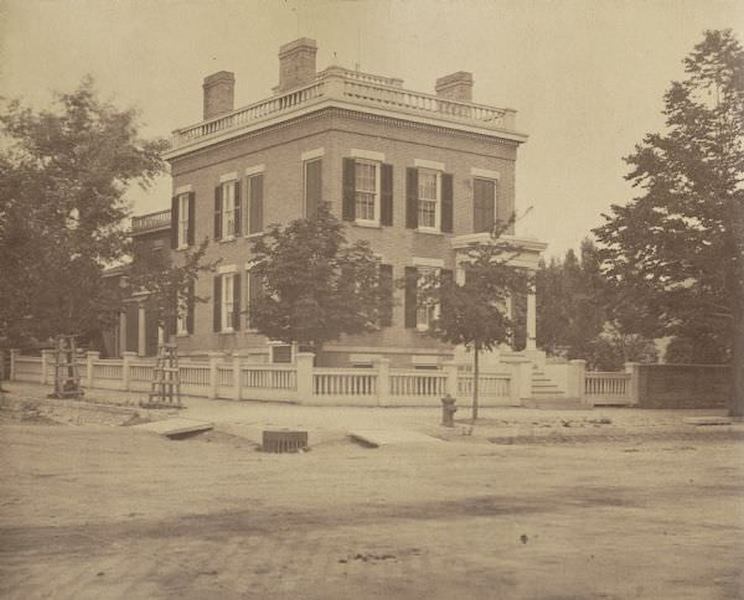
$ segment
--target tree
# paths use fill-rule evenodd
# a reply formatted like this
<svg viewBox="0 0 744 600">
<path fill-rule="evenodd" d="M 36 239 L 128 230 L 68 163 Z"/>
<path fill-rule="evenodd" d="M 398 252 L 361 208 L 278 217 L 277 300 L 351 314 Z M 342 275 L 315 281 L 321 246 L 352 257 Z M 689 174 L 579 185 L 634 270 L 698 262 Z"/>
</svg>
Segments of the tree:
<svg viewBox="0 0 744 600">
<path fill-rule="evenodd" d="M 465 281 L 461 284 L 457 283 L 450 273 L 434 272 L 423 278 L 420 288 L 419 304 L 423 306 L 438 306 L 427 333 L 442 341 L 457 345 L 461 344 L 473 351 L 473 382 L 472 415 L 473 422 L 478 418 L 479 370 L 479 355 L 484 350 L 491 350 L 498 345 L 511 341 L 514 333 L 514 324 L 508 315 L 508 305 L 510 299 L 527 292 L 532 284 L 524 271 L 515 267 L 512 262 L 519 254 L 519 248 L 499 237 L 510 227 L 511 222 L 495 227 L 489 243 L 468 245 L 459 264 L 465 273 Z"/>
<path fill-rule="evenodd" d="M 178 265 L 161 253 L 139 256 L 135 255 L 128 281 L 128 291 L 143 291 L 148 293 L 145 304 L 158 326 L 171 334 L 175 332 L 178 318 L 193 319 L 193 308 L 195 304 L 207 302 L 209 297 L 198 296 L 195 292 L 195 284 L 200 273 L 213 272 L 219 261 L 203 262 L 209 241 L 206 237 L 198 247 L 186 250 L 180 258 Z"/>
<path fill-rule="evenodd" d="M 87 77 L 73 93 L 56 95 L 54 110 L 36 112 L 17 101 L 9 102 L 0 117 L 0 301 L 0 335 L 12 343 L 21 343 L 31 338 L 44 339 L 59 333 L 80 334 L 105 326 L 119 304 L 118 290 L 103 283 L 103 269 L 120 261 L 128 253 L 128 237 L 123 223 L 129 212 L 123 195 L 133 182 L 147 187 L 165 167 L 159 153 L 167 146 L 163 140 L 144 140 L 138 135 L 136 111 L 120 109 L 97 99 L 92 80 Z"/>
<path fill-rule="evenodd" d="M 347 242 L 341 222 L 331 214 L 327 206 L 322 206 L 313 218 L 296 220 L 285 226 L 274 225 L 252 245 L 250 274 L 253 281 L 262 282 L 263 293 L 254 295 L 250 302 L 249 317 L 256 330 L 271 339 L 308 347 L 318 356 L 326 342 L 337 339 L 343 334 L 354 334 L 377 330 L 389 309 L 390 288 L 380 276 L 380 263 L 366 241 Z"/>
<path fill-rule="evenodd" d="M 586 239 L 581 244 L 580 259 L 571 248 L 566 253 L 563 260 L 552 258 L 547 265 L 541 261 L 536 275 L 537 303 L 537 320 L 538 346 L 554 356 L 563 356 L 570 359 L 579 358 L 585 359 L 590 355 L 592 342 L 600 335 L 607 320 L 605 282 L 601 272 L 596 248 L 590 239 Z"/>
<path fill-rule="evenodd" d="M 625 206 L 613 205 L 605 223 L 594 231 L 601 245 L 605 271 L 613 285 L 616 301 L 613 310 L 627 332 L 633 330 L 653 336 L 674 335 L 704 345 L 715 339 L 732 366 L 731 415 L 744 416 L 744 50 L 731 31 L 706 31 L 703 40 L 684 61 L 686 80 L 673 83 L 665 95 L 666 132 L 648 134 L 626 160 L 632 168 L 627 177 L 642 193 Z"/>
</svg>

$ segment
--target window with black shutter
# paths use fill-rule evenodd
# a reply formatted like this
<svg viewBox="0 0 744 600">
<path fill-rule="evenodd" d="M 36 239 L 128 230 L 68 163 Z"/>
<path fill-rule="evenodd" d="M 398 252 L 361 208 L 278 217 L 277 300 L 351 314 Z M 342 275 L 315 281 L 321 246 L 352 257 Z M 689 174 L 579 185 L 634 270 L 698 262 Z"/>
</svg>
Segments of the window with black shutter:
<svg viewBox="0 0 744 600">
<path fill-rule="evenodd" d="M 248 225 L 245 230 L 249 234 L 259 233 L 263 231 L 263 212 L 264 178 L 262 172 L 248 177 L 247 181 L 249 206 L 247 211 L 248 215 Z"/>
<path fill-rule="evenodd" d="M 492 231 L 495 223 L 495 182 L 491 180 L 477 178 L 473 180 L 473 230 L 475 233 Z"/>
<path fill-rule="evenodd" d="M 416 328 L 416 320 L 418 297 L 418 270 L 414 267 L 405 267 L 405 274 L 404 319 L 404 326 L 407 328 Z"/>
<path fill-rule="evenodd" d="M 393 266 L 389 264 L 380 264 L 379 269 L 380 300 L 381 304 L 379 309 L 380 313 L 380 327 L 388 327 L 392 325 L 393 309 L 393 304 L 394 300 L 393 293 Z"/>
<path fill-rule="evenodd" d="M 311 218 L 315 216 L 322 202 L 322 158 L 310 160 L 304 162 L 304 181 L 305 203 L 305 218 Z"/>
</svg>

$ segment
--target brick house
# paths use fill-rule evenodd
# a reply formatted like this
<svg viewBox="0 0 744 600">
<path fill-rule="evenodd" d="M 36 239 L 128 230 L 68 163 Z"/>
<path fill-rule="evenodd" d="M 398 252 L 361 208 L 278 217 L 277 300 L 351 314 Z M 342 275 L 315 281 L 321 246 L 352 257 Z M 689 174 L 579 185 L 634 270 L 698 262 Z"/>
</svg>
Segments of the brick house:
<svg viewBox="0 0 744 600">
<path fill-rule="evenodd" d="M 223 70 L 203 79 L 203 121 L 175 131 L 165 159 L 171 164 L 173 195 L 170 210 L 133 218 L 132 236 L 141 251 L 170 252 L 175 261 L 183 250 L 209 237 L 208 259 L 222 258 L 216 273 L 198 280 L 196 293 L 211 300 L 191 307 L 177 325 L 177 341 L 181 354 L 196 356 L 212 351 L 232 353 L 258 360 L 291 361 L 292 349 L 270 342 L 250 328 L 246 312 L 256 287 L 247 268 L 251 237 L 261 234 L 267 224 L 287 222 L 310 214 L 320 202 L 329 202 L 332 211 L 345 221 L 348 240 L 367 239 L 381 259 L 384 276 L 409 282 L 404 290 L 396 289 L 391 324 L 375 333 L 345 337 L 327 345 L 318 363 L 327 366 L 365 366 L 374 355 L 385 354 L 394 366 L 432 367 L 453 355 L 453 348 L 439 343 L 425 333 L 429 314 L 415 307 L 417 275 L 427 269 L 456 269 L 457 250 L 476 240 L 486 240 L 495 220 L 508 218 L 514 210 L 516 148 L 528 138 L 515 129 L 515 111 L 473 103 L 473 75 L 460 71 L 436 80 L 434 95 L 406 90 L 401 80 L 333 66 L 317 71 L 315 41 L 302 38 L 280 47 L 278 84 L 269 98 L 236 110 L 234 106 L 234 75 Z M 122 314 L 116 347 L 151 355 L 158 336 L 135 297 Z M 545 243 L 512 235 L 510 240 L 521 248 L 520 266 L 534 270 Z M 535 296 L 527 298 L 527 353 L 535 351 Z"/>
</svg>

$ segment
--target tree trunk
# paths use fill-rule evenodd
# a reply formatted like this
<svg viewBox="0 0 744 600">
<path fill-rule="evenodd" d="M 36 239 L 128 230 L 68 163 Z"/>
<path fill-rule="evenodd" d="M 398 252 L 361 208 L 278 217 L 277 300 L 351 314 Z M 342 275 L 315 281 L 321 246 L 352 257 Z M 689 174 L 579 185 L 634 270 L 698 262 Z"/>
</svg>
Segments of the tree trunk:
<svg viewBox="0 0 744 600">
<path fill-rule="evenodd" d="M 472 421 L 475 422 L 478 417 L 478 405 L 479 383 L 479 350 L 478 346 L 474 346 L 474 358 L 473 381 L 472 415 Z"/>
</svg>

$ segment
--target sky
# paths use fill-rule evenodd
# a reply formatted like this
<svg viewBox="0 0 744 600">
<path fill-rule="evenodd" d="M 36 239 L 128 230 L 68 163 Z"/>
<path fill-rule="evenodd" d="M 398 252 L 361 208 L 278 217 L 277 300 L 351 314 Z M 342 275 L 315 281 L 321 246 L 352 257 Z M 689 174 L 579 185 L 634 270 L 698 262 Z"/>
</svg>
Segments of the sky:
<svg viewBox="0 0 744 600">
<path fill-rule="evenodd" d="M 0 0 L 0 96 L 22 99 L 38 109 L 48 106 L 55 91 L 72 91 L 86 74 L 94 76 L 100 95 L 119 106 L 139 108 L 143 136 L 168 136 L 172 130 L 201 120 L 203 77 L 221 69 L 236 73 L 236 108 L 269 96 L 278 79 L 278 46 L 301 36 L 318 40 L 317 69 L 335 64 L 403 79 L 405 88 L 432 93 L 436 78 L 462 69 L 474 73 L 474 102 L 517 109 L 517 128 L 531 137 L 520 149 L 517 164 L 518 234 L 534 236 L 548 243 L 547 255 L 558 255 L 578 246 L 613 204 L 626 204 L 636 193 L 624 179 L 628 169 L 623 160 L 646 133 L 663 129 L 662 96 L 672 80 L 683 78 L 682 61 L 707 29 L 732 27 L 744 42 L 744 1 L 732 0 L 235 0 Z M 129 193 L 135 215 L 169 207 L 170 176 L 164 176 L 148 193 L 135 188 Z"/>
</svg>

